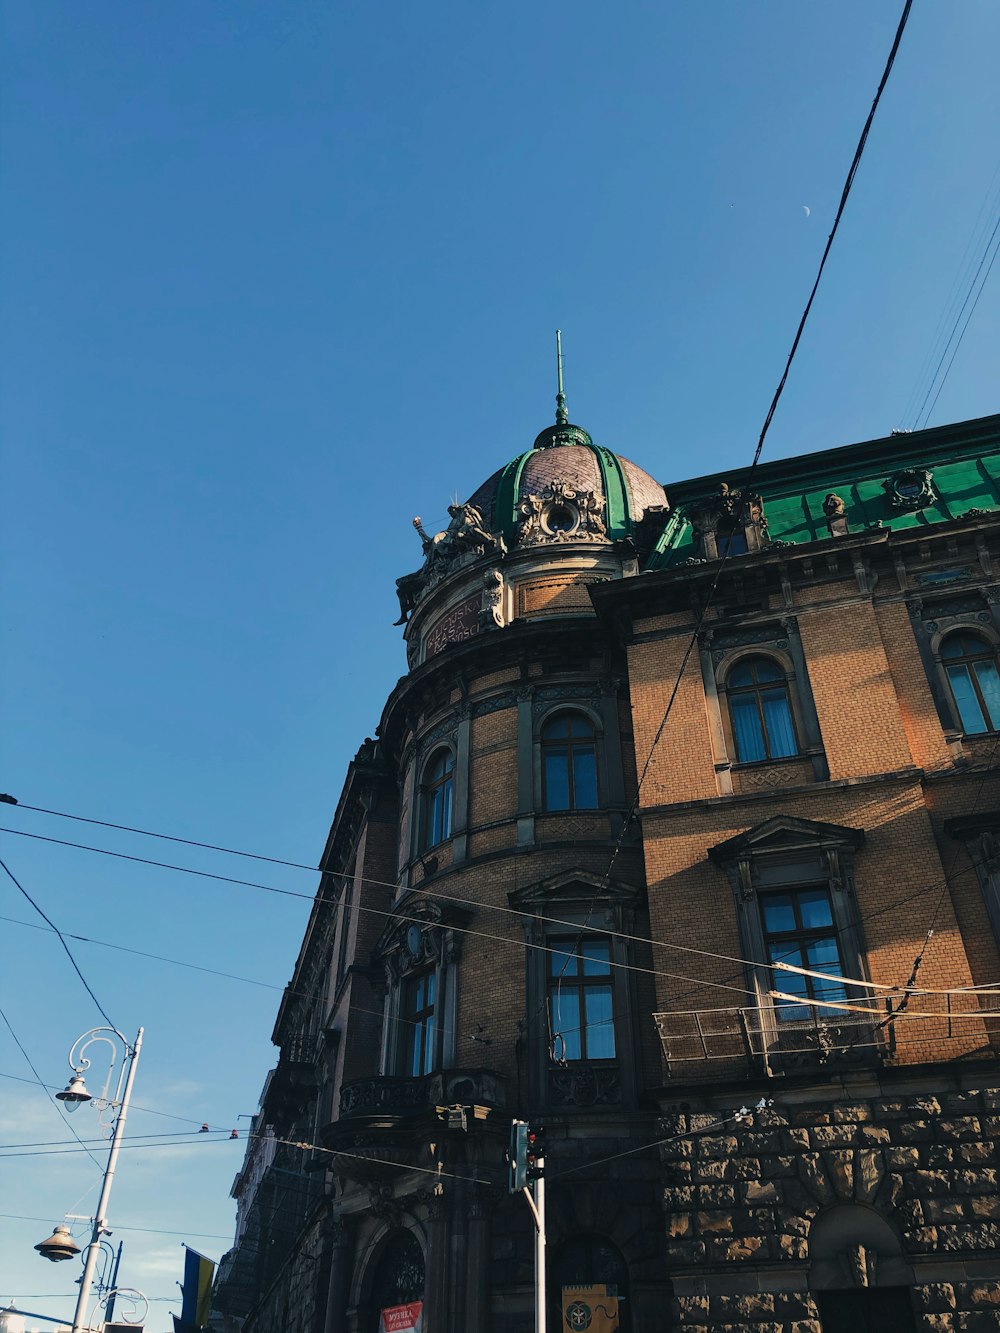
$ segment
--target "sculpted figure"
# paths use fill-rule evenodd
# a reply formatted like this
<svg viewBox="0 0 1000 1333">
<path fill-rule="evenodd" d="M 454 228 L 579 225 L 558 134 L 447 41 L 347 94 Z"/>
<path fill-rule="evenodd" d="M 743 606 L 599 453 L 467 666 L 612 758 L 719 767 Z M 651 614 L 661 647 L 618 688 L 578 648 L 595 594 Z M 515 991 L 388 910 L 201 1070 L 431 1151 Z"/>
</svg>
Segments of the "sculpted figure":
<svg viewBox="0 0 1000 1333">
<path fill-rule="evenodd" d="M 834 493 L 828 493 L 823 502 L 822 508 L 825 514 L 829 517 L 843 515 L 845 511 L 845 502 L 840 496 Z"/>
</svg>

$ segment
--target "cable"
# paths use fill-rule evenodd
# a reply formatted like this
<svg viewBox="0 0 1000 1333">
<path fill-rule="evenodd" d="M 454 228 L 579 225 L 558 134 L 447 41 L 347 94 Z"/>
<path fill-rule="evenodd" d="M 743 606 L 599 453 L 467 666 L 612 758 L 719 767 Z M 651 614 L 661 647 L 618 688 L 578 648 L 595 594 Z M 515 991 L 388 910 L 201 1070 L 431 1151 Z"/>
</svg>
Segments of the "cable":
<svg viewBox="0 0 1000 1333">
<path fill-rule="evenodd" d="M 59 930 L 38 904 L 23 887 L 3 860 L 0 858 L 0 866 L 31 905 L 46 922 L 57 935 L 72 965 L 84 987 L 100 1013 L 110 1027 L 117 1032 L 117 1028 L 101 1005 L 79 967 L 62 934 Z"/>
<path fill-rule="evenodd" d="M 285 989 L 281 985 L 235 974 L 125 946 L 112 943 L 108 941 L 66 932 L 66 937 L 70 939 L 189 969 L 263 988 L 281 991 Z M 48 933 L 53 933 L 45 926 L 0 915 L 0 921 Z"/>
<path fill-rule="evenodd" d="M 279 889 L 270 886 L 196 870 L 174 864 L 140 858 L 89 845 L 68 842 L 21 830 L 7 829 L 7 831 L 24 836 L 118 858 L 132 860 L 183 873 L 188 873 L 299 898 L 313 901 L 314 895 Z M 278 990 L 286 990 L 277 984 L 205 967 L 189 962 L 130 948 L 107 941 L 68 933 L 68 938 L 146 957 L 159 961 L 258 986 Z M 610 931 L 597 927 L 589 927 L 594 933 L 644 944 L 648 944 L 655 948 L 663 948 L 736 963 L 743 967 L 774 966 L 734 956 L 629 934 L 625 932 Z M 428 889 L 415 891 L 440 900 L 465 905 L 483 907 L 520 918 L 534 920 L 532 914 L 501 905 L 476 903 L 475 900 Z M 859 922 L 863 923 L 897 909 L 906 903 L 936 889 L 940 886 L 936 883 L 921 888 L 903 898 L 859 917 Z M 115 823 L 43 808 L 24 805 L 20 808 L 81 822 L 85 822 L 116 829 L 126 829 L 130 827 Z M 233 855 L 243 856 L 304 869 L 311 869 L 303 864 L 260 855 L 232 848 L 221 849 Z M 190 844 L 192 840 L 177 838 L 172 835 L 145 830 L 129 829 L 163 840 Z M 394 888 L 398 887 L 393 883 L 368 877 L 361 877 L 362 883 L 379 887 Z M 564 925 L 568 929 L 580 929 L 578 922 L 562 921 L 557 918 L 545 918 L 549 924 Z M 43 931 L 45 927 L 7 917 L 0 917 L 4 921 Z M 974 873 L 975 867 L 947 875 L 949 883 L 965 874 Z M 365 1010 L 352 1005 L 355 1012 L 369 1013 L 380 1018 L 383 1011 Z M 993 769 L 992 764 L 987 764 L 982 771 L 981 792 L 982 783 Z M 374 911 L 378 914 L 387 916 L 392 914 L 358 905 L 360 911 Z M 695 989 L 701 988 L 706 982 L 681 977 L 676 979 L 692 980 Z M 513 944 L 518 942 L 491 935 L 489 938 Z M 732 973 L 723 980 L 729 981 L 738 979 L 741 973 Z M 312 992 L 291 990 L 291 994 L 306 995 Z M 687 991 L 674 999 L 682 999 L 692 991 Z M 877 801 L 868 802 L 869 806 L 882 802 L 881 796 Z M 154 1114 L 167 1114 L 153 1111 L 149 1108 L 135 1108 L 148 1110 Z M 213 844 L 194 843 L 198 846 L 217 846 Z M 631 968 L 629 964 L 616 964 L 620 967 Z M 331 874 L 340 872 L 319 872 L 323 874 Z M 465 928 L 455 927 L 460 933 Z M 400 1018 L 400 1022 L 413 1021 Z M 743 988 L 746 994 L 753 993 Z M 860 807 L 859 812 L 867 808 Z M 190 1123 L 199 1123 L 191 1119 Z M 736 990 L 740 987 L 729 987 Z"/>
<path fill-rule="evenodd" d="M 16 829 L 0 826 L 0 831 L 35 840 L 109 856 L 113 858 L 170 870 L 233 885 L 254 888 L 281 896 L 314 901 L 314 895 L 168 863 Z M 399 912 L 355 904 L 356 910 L 400 922 L 423 924 L 422 918 L 407 916 Z M 515 939 L 455 925 L 451 927 L 455 932 L 503 944 L 521 947 Z M 612 961 L 610 966 L 627 971 L 636 971 L 686 981 L 695 979 L 663 970 Z M 563 954 L 564 950 L 536 943 L 526 943 L 523 947 L 545 953 Z M 495 910 L 536 919 L 529 914 L 494 904 Z M 661 947 L 702 954 L 708 951 L 689 950 L 686 946 L 661 944 Z M 573 930 L 578 924 L 561 922 L 553 918 L 543 918 L 549 924 L 566 925 Z M 454 899 L 447 895 L 433 894 L 428 891 L 428 895 L 450 901 L 468 902 L 472 900 Z M 724 961 L 743 962 L 740 958 L 720 954 L 712 956 Z M 720 988 L 748 993 L 745 987 L 722 985 Z M 651 942 L 641 937 L 631 937 L 646 943 Z M 703 985 L 717 985 L 706 981 Z"/>
<path fill-rule="evenodd" d="M 121 1145 L 121 1150 L 127 1149 L 142 1151 L 151 1151 L 156 1149 L 190 1145 L 196 1143 L 204 1145 L 239 1141 L 232 1140 L 230 1134 L 226 1132 L 225 1137 L 213 1138 L 206 1135 L 201 1135 L 168 1143 L 149 1143 L 133 1144 L 125 1143 Z M 23 1151 L 9 1151 L 0 1153 L 0 1160 L 19 1158 L 74 1154 L 82 1151 L 89 1152 L 87 1148 L 66 1147 Z"/>
<path fill-rule="evenodd" d="M 213 1233 L 197 1233 L 186 1230 L 167 1230 L 159 1228 L 154 1228 L 124 1225 L 116 1221 L 114 1225 L 114 1231 L 128 1231 L 162 1235 L 179 1235 L 210 1239 L 231 1240 L 231 1236 L 227 1234 Z M 27 1215 L 0 1213 L 0 1218 L 12 1220 L 27 1220 L 51 1224 L 51 1218 Z M 32 1299 L 36 1297 L 26 1297 Z"/>
<path fill-rule="evenodd" d="M 1000 162 L 998 162 L 983 199 L 929 345 L 900 420 L 912 427 L 916 426 L 922 407 L 927 401 L 923 387 L 926 382 L 929 395 L 960 317 L 959 303 L 963 305 L 962 292 L 967 291 L 972 284 L 972 270 L 976 262 L 976 255 L 985 249 L 990 217 L 1000 206 Z M 941 340 L 950 320 L 952 326 L 942 348 Z M 934 374 L 930 374 L 935 355 L 941 351 Z M 998 191 L 993 199 L 995 186 Z"/>
<path fill-rule="evenodd" d="M 49 1088 L 44 1083 L 34 1064 L 13 1028 L 5 1012 L 0 1007 L 0 1017 L 3 1021 L 24 1058 L 35 1077 L 35 1081 L 43 1091 L 58 1113 L 59 1107 Z M 72 1125 L 65 1121 L 60 1113 L 60 1118 L 77 1141 L 84 1149 L 98 1170 L 103 1172 L 103 1168 L 97 1158 L 84 1143 Z"/>
<path fill-rule="evenodd" d="M 970 322 L 975 312 L 1000 248 L 999 241 L 992 254 L 986 270 L 957 340 L 950 359 L 931 402 L 924 417 L 923 423 L 925 427 L 928 419 L 935 407 L 941 392 L 952 368 Z M 997 236 L 1000 229 L 1000 216 L 998 216 L 997 222 L 993 229 L 988 245 L 992 245 Z M 973 284 L 977 279 L 985 261 L 987 250 L 977 269 Z"/>
</svg>

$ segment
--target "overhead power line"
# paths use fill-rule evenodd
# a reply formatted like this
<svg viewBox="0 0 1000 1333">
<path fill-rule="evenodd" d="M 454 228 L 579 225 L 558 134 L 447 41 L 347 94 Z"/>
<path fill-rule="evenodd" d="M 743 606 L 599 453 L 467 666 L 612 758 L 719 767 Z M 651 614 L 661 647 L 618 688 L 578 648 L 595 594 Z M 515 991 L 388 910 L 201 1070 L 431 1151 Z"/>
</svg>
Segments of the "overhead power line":
<svg viewBox="0 0 1000 1333">
<path fill-rule="evenodd" d="M 34 899 L 23 887 L 6 864 L 0 858 L 0 866 L 37 913 L 41 916 L 56 934 L 76 973 L 99 1012 L 111 1028 L 118 1030 L 97 998 L 94 992 L 84 976 L 60 930 Z"/>
<path fill-rule="evenodd" d="M 34 1076 L 34 1081 L 42 1090 L 58 1113 L 59 1107 L 49 1088 L 44 1082 L 25 1048 L 10 1022 L 5 1012 L 0 1008 L 0 1016 Z M 84 1148 L 93 1163 L 100 1172 L 104 1169 L 94 1154 L 90 1150 L 72 1125 L 65 1121 L 60 1113 L 60 1118 L 80 1145 Z"/>
</svg>

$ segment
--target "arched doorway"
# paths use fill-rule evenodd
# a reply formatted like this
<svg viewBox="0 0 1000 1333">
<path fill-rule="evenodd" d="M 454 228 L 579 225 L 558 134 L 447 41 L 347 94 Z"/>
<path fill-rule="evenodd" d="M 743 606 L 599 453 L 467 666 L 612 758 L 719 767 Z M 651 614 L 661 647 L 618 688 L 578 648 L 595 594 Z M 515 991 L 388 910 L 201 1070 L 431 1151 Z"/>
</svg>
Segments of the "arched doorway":
<svg viewBox="0 0 1000 1333">
<path fill-rule="evenodd" d="M 415 1304 L 423 1300 L 425 1277 L 424 1255 L 415 1234 L 408 1231 L 399 1231 L 386 1242 L 375 1268 L 369 1290 L 369 1308 L 371 1313 L 367 1324 L 372 1333 L 383 1333 L 384 1326 L 382 1316 L 384 1311 Z"/>
<path fill-rule="evenodd" d="M 632 1333 L 631 1296 L 627 1264 L 618 1248 L 605 1237 L 593 1234 L 582 1234 L 565 1240 L 550 1250 L 548 1261 L 548 1326 L 551 1333 L 561 1333 L 564 1328 L 564 1293 L 567 1300 L 573 1299 L 566 1289 L 601 1287 L 615 1300 L 603 1302 L 598 1298 L 593 1301 L 593 1313 L 590 1323 L 569 1324 L 574 1333 L 577 1327 L 590 1333 Z M 608 1314 L 617 1304 L 617 1322 Z M 579 1318 L 586 1319 L 587 1315 L 580 1311 Z"/>
<path fill-rule="evenodd" d="M 809 1234 L 810 1284 L 825 1333 L 915 1333 L 916 1325 L 911 1298 L 912 1273 L 904 1260 L 899 1239 L 887 1221 L 873 1209 L 857 1204 L 842 1204 L 821 1213 L 813 1223 Z"/>
</svg>

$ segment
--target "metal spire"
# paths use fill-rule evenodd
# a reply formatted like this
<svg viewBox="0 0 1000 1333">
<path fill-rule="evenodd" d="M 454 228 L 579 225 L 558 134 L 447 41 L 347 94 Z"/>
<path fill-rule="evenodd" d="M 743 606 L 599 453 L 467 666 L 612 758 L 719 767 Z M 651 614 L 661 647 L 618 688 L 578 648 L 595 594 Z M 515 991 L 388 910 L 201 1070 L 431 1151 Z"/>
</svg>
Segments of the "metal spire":
<svg viewBox="0 0 1000 1333">
<path fill-rule="evenodd" d="M 558 426 L 568 425 L 569 420 L 563 384 L 563 358 L 561 348 L 561 331 L 557 329 L 556 334 L 557 356 L 557 380 L 556 413 L 555 421 Z"/>
</svg>

